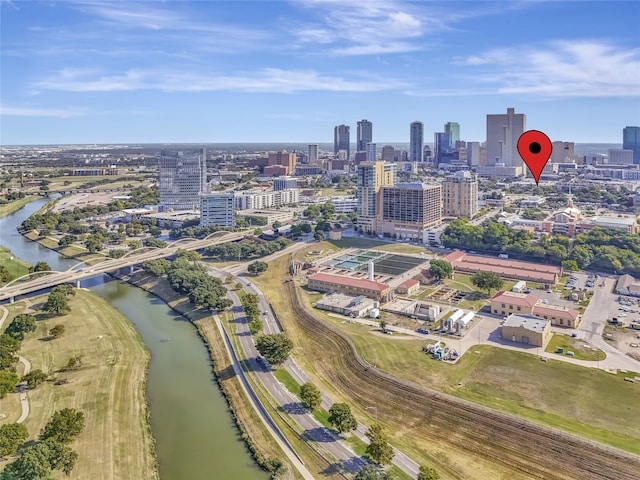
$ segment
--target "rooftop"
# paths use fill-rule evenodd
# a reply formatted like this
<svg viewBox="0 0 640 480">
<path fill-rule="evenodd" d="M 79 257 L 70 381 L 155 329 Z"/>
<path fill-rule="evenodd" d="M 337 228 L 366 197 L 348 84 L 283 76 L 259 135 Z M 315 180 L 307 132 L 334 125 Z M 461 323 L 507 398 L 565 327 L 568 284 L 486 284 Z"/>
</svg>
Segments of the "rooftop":
<svg viewBox="0 0 640 480">
<path fill-rule="evenodd" d="M 531 307 L 535 306 L 538 301 L 538 298 L 530 294 L 519 293 L 515 292 L 507 291 L 498 291 L 491 300 L 493 302 L 501 302 L 521 306 L 526 306 Z"/>
<path fill-rule="evenodd" d="M 550 322 L 535 316 L 529 315 L 522 315 L 510 314 L 507 318 L 503 324 L 503 327 L 512 327 L 514 328 L 523 327 L 529 331 L 533 331 L 537 333 L 542 333 L 546 327 Z"/>
<path fill-rule="evenodd" d="M 382 292 L 388 289 L 388 285 L 373 280 L 363 279 L 325 273 L 318 273 L 310 277 L 309 276 L 309 281 L 317 281 L 337 284 L 338 285 L 347 286 L 378 291 Z"/>
<path fill-rule="evenodd" d="M 540 302 L 534 306 L 532 314 L 539 316 L 549 315 L 547 316 L 554 316 L 557 318 L 577 319 L 579 317 L 579 313 L 576 309 L 571 309 L 567 307 L 549 304 L 545 304 Z"/>
</svg>

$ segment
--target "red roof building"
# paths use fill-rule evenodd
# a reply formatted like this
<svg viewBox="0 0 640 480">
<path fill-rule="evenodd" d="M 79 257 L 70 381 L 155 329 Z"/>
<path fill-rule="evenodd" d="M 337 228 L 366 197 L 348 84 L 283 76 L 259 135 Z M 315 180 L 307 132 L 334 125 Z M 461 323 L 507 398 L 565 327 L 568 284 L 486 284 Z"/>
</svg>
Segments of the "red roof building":
<svg viewBox="0 0 640 480">
<path fill-rule="evenodd" d="M 396 292 L 402 294 L 414 295 L 419 289 L 420 282 L 412 278 L 407 280 L 396 287 Z"/>
<path fill-rule="evenodd" d="M 362 279 L 325 273 L 318 273 L 308 278 L 308 288 L 314 290 L 326 292 L 337 292 L 353 296 L 364 295 L 379 301 L 383 303 L 393 299 L 393 289 L 387 285 L 374 280 Z"/>
<path fill-rule="evenodd" d="M 533 308 L 538 301 L 538 298 L 533 295 L 508 291 L 498 291 L 491 300 L 491 312 L 498 315 L 507 316 L 513 313 L 520 314 L 532 314 Z"/>
</svg>

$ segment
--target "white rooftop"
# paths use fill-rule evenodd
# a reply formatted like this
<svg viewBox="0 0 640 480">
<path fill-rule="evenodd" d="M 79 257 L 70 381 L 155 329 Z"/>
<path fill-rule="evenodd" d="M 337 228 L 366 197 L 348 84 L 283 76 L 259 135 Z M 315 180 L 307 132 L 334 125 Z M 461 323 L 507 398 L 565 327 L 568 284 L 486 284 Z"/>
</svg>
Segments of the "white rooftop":
<svg viewBox="0 0 640 480">
<path fill-rule="evenodd" d="M 531 315 L 521 315 L 511 314 L 504 323 L 503 326 L 513 327 L 516 328 L 521 326 L 528 330 L 533 331 L 537 333 L 542 333 L 546 325 L 550 323 L 550 321 Z"/>
</svg>

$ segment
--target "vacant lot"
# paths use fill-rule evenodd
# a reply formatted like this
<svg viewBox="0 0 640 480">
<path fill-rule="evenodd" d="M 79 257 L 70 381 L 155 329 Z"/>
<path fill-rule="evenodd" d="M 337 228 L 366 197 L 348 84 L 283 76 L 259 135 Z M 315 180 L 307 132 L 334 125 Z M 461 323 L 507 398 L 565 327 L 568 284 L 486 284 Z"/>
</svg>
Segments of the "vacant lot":
<svg viewBox="0 0 640 480">
<path fill-rule="evenodd" d="M 583 341 L 565 334 L 560 334 L 554 333 L 549 343 L 545 349 L 546 352 L 553 353 L 557 352 L 558 348 L 562 348 L 565 355 L 569 351 L 573 352 L 573 357 L 577 359 L 592 361 L 604 360 L 606 356 L 605 352 L 601 350 L 591 346 Z"/>
<path fill-rule="evenodd" d="M 70 479 L 156 479 L 152 437 L 146 421 L 147 410 L 144 387 L 146 368 L 149 356 L 140 338 L 126 318 L 100 298 L 87 291 L 79 290 L 70 301 L 72 312 L 64 316 L 51 318 L 39 314 L 38 329 L 26 337 L 20 354 L 32 362 L 32 369 L 40 369 L 50 375 L 50 381 L 29 392 L 30 414 L 25 423 L 31 439 L 35 439 L 44 425 L 55 411 L 67 407 L 84 411 L 86 428 L 72 447 L 78 452 L 79 457 Z M 29 308 L 46 301 L 46 296 L 29 299 L 36 305 L 17 304 L 11 309 L 11 316 L 23 312 L 36 313 Z M 58 324 L 64 325 L 67 331 L 61 338 L 53 340 L 48 339 L 48 330 Z M 61 371 L 71 357 L 81 356 L 81 368 L 66 372 Z M 2 423 L 15 421 L 20 412 L 16 402 Z M 67 384 L 55 385 L 54 380 L 67 380 Z M 54 478 L 69 478 L 58 472 Z"/>
</svg>

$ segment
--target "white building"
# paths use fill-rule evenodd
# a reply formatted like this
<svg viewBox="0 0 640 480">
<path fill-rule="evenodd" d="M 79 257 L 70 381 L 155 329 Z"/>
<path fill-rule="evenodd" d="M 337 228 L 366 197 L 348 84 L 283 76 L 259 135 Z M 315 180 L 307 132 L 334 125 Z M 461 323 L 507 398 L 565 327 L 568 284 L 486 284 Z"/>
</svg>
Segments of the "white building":
<svg viewBox="0 0 640 480">
<path fill-rule="evenodd" d="M 290 177 L 283 176 L 274 179 L 273 188 L 274 191 L 284 190 L 289 189 L 293 189 L 297 188 L 297 179 Z"/>
<path fill-rule="evenodd" d="M 337 196 L 332 196 L 329 200 L 334 206 L 337 214 L 347 214 L 355 212 L 358 204 L 357 198 L 353 197 Z"/>
<path fill-rule="evenodd" d="M 235 224 L 234 192 L 213 192 L 200 195 L 200 226 L 216 225 L 234 228 Z"/>
<path fill-rule="evenodd" d="M 235 199 L 235 205 L 238 210 L 259 209 L 265 209 L 279 206 L 299 203 L 300 199 L 300 190 L 296 188 L 274 191 L 250 191 L 236 192 Z"/>
<path fill-rule="evenodd" d="M 633 165 L 633 150 L 615 149 L 608 149 L 608 164 L 613 165 Z"/>
</svg>

